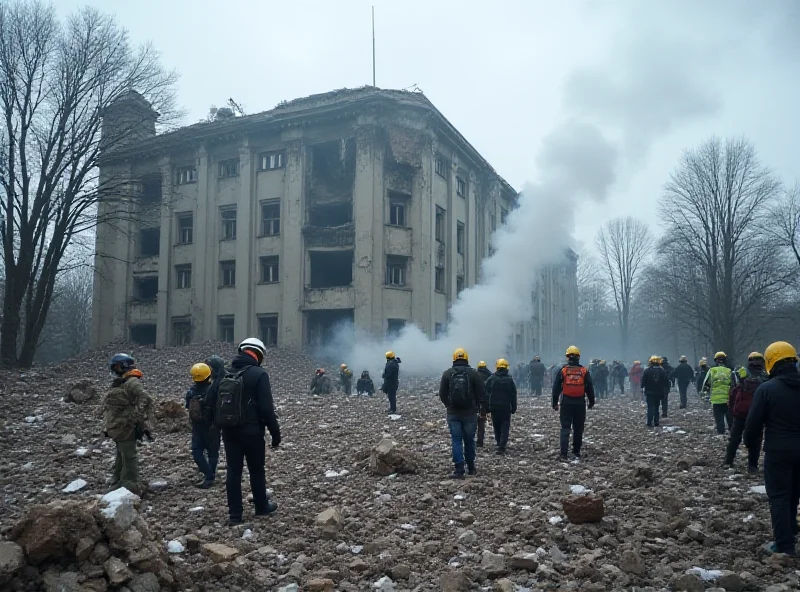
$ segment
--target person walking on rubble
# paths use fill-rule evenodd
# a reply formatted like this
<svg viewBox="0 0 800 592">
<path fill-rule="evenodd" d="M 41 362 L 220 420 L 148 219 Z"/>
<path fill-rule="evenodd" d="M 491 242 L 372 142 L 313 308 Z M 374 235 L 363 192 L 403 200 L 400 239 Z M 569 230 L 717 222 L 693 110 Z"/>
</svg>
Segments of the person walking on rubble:
<svg viewBox="0 0 800 592">
<path fill-rule="evenodd" d="M 666 373 L 660 365 L 660 358 L 654 355 L 649 358 L 648 367 L 642 374 L 641 386 L 643 390 L 646 403 L 646 415 L 647 427 L 659 427 L 659 407 L 669 387 Z"/>
<path fill-rule="evenodd" d="M 496 372 L 487 380 L 484 401 L 485 408 L 491 415 L 498 455 L 505 455 L 509 438 L 511 415 L 515 414 L 517 409 L 517 390 L 514 380 L 509 373 L 509 362 L 502 358 L 496 361 Z"/>
<path fill-rule="evenodd" d="M 742 440 L 745 426 L 754 395 L 758 388 L 769 379 L 764 366 L 764 356 L 758 352 L 752 352 L 748 357 L 748 364 L 743 374 L 736 379 L 735 385 L 731 387 L 729 398 L 729 408 L 733 418 L 728 445 L 726 451 L 725 466 L 732 468 L 736 454 Z M 760 441 L 748 449 L 748 473 L 754 474 L 758 472 L 758 467 L 761 450 Z"/>
<path fill-rule="evenodd" d="M 732 419 L 728 405 L 730 390 L 733 383 L 733 372 L 727 365 L 727 355 L 721 351 L 715 354 L 714 358 L 716 366 L 710 369 L 706 375 L 702 388 L 704 392 L 709 390 L 716 430 L 719 435 L 725 435 L 726 421 L 730 430 Z"/>
<path fill-rule="evenodd" d="M 340 366 L 340 387 L 344 395 L 349 396 L 352 391 L 352 378 L 353 374 L 346 364 L 342 363 Z"/>
<path fill-rule="evenodd" d="M 481 449 L 484 445 L 485 433 L 488 413 L 486 409 L 481 409 L 478 418 L 477 439 L 476 446 Z M 493 374 L 488 368 L 485 361 L 479 361 L 477 368 L 477 372 L 481 377 L 485 385 L 488 380 Z"/>
<path fill-rule="evenodd" d="M 595 404 L 595 394 L 591 376 L 586 368 L 580 365 L 580 350 L 574 345 L 568 347 L 566 351 L 567 362 L 556 375 L 552 390 L 552 409 L 560 412 L 560 460 L 567 461 L 570 430 L 573 434 L 573 455 L 575 459 L 580 459 L 586 413 L 586 402 L 588 398 L 588 409 L 592 409 Z"/>
<path fill-rule="evenodd" d="M 212 414 L 206 402 L 206 397 L 213 382 L 211 368 L 205 363 L 197 363 L 192 366 L 190 373 L 193 383 L 185 395 L 185 401 L 192 427 L 191 450 L 192 457 L 203 476 L 203 480 L 198 486 L 203 489 L 208 489 L 214 484 L 219 455 L 220 443 L 220 430 L 211 424 L 211 418 Z"/>
<path fill-rule="evenodd" d="M 397 402 L 396 398 L 399 385 L 399 365 L 402 361 L 391 350 L 385 353 L 386 363 L 382 376 L 383 384 L 380 390 L 387 395 L 389 406 L 387 413 L 392 414 L 397 414 Z"/>
<path fill-rule="evenodd" d="M 112 357 L 109 366 L 113 376 L 111 387 L 104 397 L 102 408 L 105 435 L 113 439 L 116 447 L 116 454 L 111 482 L 111 490 L 125 488 L 140 496 L 143 492 L 139 479 L 137 443 L 145 437 L 152 441 L 151 431 L 154 424 L 152 396 L 144 390 L 141 380 L 143 376 L 142 372 L 136 368 L 135 361 L 129 354 L 119 353 Z"/>
<path fill-rule="evenodd" d="M 680 399 L 680 409 L 686 409 L 688 404 L 687 397 L 688 388 L 694 377 L 694 371 L 685 355 L 681 355 L 678 366 L 674 369 L 673 374 L 678 387 Z"/>
<path fill-rule="evenodd" d="M 544 364 L 541 361 L 540 356 L 536 355 L 530 363 L 529 366 L 529 376 L 530 386 L 533 396 L 540 397 L 542 394 L 546 368 Z"/>
</svg>

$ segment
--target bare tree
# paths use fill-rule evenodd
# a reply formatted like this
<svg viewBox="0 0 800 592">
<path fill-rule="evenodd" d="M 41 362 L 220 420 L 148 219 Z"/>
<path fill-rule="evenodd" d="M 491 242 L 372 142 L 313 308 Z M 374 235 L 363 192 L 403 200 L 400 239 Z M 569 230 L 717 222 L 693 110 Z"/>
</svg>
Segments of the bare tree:
<svg viewBox="0 0 800 592">
<path fill-rule="evenodd" d="M 126 199 L 129 193 L 119 179 L 98 177 L 98 162 L 104 152 L 122 146 L 137 123 L 130 119 L 112 129 L 102 129 L 104 111 L 115 101 L 135 90 L 164 114 L 172 113 L 175 74 L 161 69 L 158 54 L 149 46 L 132 49 L 127 32 L 119 27 L 112 18 L 88 7 L 60 22 L 51 6 L 33 0 L 0 3 L 0 105 L 4 114 L 0 137 L 0 229 L 5 277 L 2 322 L 0 329 L 0 366 L 30 366 L 43 329 L 64 255 L 74 238 L 99 223 L 97 206 L 100 200 Z M 110 215 L 126 208 L 103 208 Z"/>
<path fill-rule="evenodd" d="M 75 356 L 88 349 L 90 340 L 92 304 L 93 270 L 88 264 L 73 268 L 59 276 L 56 283 L 48 316 L 40 337 L 40 345 L 36 357 L 37 362 L 48 363 Z"/>
<path fill-rule="evenodd" d="M 761 226 L 764 232 L 776 242 L 776 246 L 788 249 L 797 265 L 800 266 L 800 182 L 791 189 L 785 190 L 779 199 L 770 206 L 770 215 Z"/>
<path fill-rule="evenodd" d="M 607 273 L 619 321 L 622 355 L 627 360 L 629 339 L 631 300 L 638 277 L 644 262 L 652 251 L 653 239 L 647 224 L 633 217 L 611 219 L 599 232 L 597 238 L 597 245 L 603 267 Z"/>
<path fill-rule="evenodd" d="M 778 196 L 782 186 L 771 171 L 761 165 L 751 144 L 743 139 L 723 141 L 712 139 L 695 150 L 686 152 L 666 187 L 662 215 L 668 226 L 663 248 L 673 261 L 683 262 L 680 268 L 665 268 L 664 273 L 669 275 L 674 304 L 708 343 L 734 356 L 743 352 L 757 336 L 759 328 L 754 317 L 786 283 L 790 273 L 760 228 L 769 203 Z"/>
</svg>

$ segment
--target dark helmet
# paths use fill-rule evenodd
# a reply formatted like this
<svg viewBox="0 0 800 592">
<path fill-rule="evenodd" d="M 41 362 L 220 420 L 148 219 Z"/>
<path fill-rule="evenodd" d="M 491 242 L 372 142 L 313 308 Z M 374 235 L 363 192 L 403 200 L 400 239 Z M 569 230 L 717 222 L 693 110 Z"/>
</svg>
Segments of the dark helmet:
<svg viewBox="0 0 800 592">
<path fill-rule="evenodd" d="M 130 355 L 123 353 L 118 353 L 112 357 L 109 363 L 109 368 L 115 373 L 121 375 L 135 367 L 135 360 Z"/>
<path fill-rule="evenodd" d="M 668 358 L 666 356 L 662 356 L 661 359 L 662 364 L 664 363 L 668 363 Z"/>
<path fill-rule="evenodd" d="M 225 367 L 224 359 L 216 355 L 212 355 L 204 360 L 204 363 L 210 367 L 212 373 L 212 377 L 216 378 L 216 377 L 224 372 L 224 365 Z"/>
<path fill-rule="evenodd" d="M 368 369 L 361 372 L 361 378 L 369 378 L 370 376 Z"/>
</svg>

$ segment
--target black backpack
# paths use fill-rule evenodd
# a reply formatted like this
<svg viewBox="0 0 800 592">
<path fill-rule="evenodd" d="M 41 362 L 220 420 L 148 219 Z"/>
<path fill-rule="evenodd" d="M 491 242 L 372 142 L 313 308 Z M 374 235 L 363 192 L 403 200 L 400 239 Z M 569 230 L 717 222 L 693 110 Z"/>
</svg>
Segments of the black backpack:
<svg viewBox="0 0 800 592">
<path fill-rule="evenodd" d="M 203 395 L 194 395 L 189 401 L 188 411 L 189 417 L 192 423 L 202 423 L 205 419 L 205 404 Z"/>
<path fill-rule="evenodd" d="M 247 406 L 250 402 L 245 398 L 243 384 L 243 375 L 250 368 L 249 366 L 237 372 L 227 371 L 219 384 L 216 402 L 215 424 L 221 428 L 234 428 L 244 426 L 247 422 Z"/>
<path fill-rule="evenodd" d="M 470 409 L 474 407 L 474 398 L 471 391 L 470 378 L 466 368 L 454 367 L 449 378 L 449 398 L 450 406 L 457 409 Z"/>
</svg>

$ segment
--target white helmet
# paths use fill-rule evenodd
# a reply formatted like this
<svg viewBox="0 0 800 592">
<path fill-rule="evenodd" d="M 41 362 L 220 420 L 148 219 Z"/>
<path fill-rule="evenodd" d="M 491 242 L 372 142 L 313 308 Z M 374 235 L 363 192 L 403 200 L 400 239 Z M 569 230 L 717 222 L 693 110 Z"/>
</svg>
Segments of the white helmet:
<svg viewBox="0 0 800 592">
<path fill-rule="evenodd" d="M 238 348 L 239 353 L 241 353 L 245 350 L 252 350 L 257 352 L 261 360 L 265 359 L 266 353 L 266 348 L 262 341 L 257 338 L 251 337 L 246 339 L 241 342 Z"/>
</svg>

